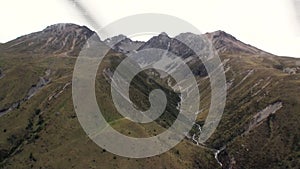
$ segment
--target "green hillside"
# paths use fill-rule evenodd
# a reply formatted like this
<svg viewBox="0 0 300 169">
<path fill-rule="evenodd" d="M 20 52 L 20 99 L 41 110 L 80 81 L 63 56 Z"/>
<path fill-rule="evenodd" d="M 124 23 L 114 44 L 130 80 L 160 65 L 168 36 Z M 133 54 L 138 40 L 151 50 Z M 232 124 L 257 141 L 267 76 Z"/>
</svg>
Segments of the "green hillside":
<svg viewBox="0 0 300 169">
<path fill-rule="evenodd" d="M 166 153 L 157 156 L 141 159 L 133 159 L 117 156 L 96 145 L 85 133 L 78 122 L 72 101 L 72 75 L 74 66 L 79 49 L 69 51 L 70 45 L 57 48 L 53 52 L 48 48 L 40 48 L 48 39 L 37 42 L 34 34 L 24 43 L 18 44 L 17 51 L 12 45 L 17 44 L 16 40 L 0 45 L 0 168 L 79 168 L 118 168 L 127 169 L 138 168 L 160 168 L 165 169 L 200 168 L 211 169 L 218 168 L 273 169 L 292 168 L 297 169 L 300 165 L 300 151 L 299 147 L 300 119 L 300 80 L 299 67 L 300 59 L 276 56 L 266 53 L 248 53 L 241 51 L 229 50 L 220 54 L 226 74 L 228 93 L 224 114 L 217 129 L 210 139 L 203 145 L 197 145 L 193 139 L 187 137 L 179 144 Z M 114 71 L 116 67 L 126 56 L 117 52 L 111 51 L 105 58 L 98 70 L 96 84 L 96 97 L 104 116 L 111 126 L 123 134 L 133 137 L 148 137 L 156 135 L 167 129 L 174 121 L 178 113 L 176 107 L 180 96 L 168 86 L 165 79 L 150 75 L 145 71 L 136 76 L 130 88 L 130 99 L 142 110 L 149 108 L 148 94 L 154 89 L 162 89 L 167 93 L 168 103 L 166 111 L 159 119 L 152 123 L 142 124 L 134 123 L 122 117 L 117 111 L 113 104 L 110 94 L 110 83 L 106 70 Z M 209 109 L 211 93 L 209 78 L 203 73 L 196 76 L 201 94 L 201 108 L 202 112 L 198 114 L 197 124 L 203 125 Z M 201 71 L 202 64 L 190 64 L 193 70 Z M 197 136 L 199 132 L 196 125 L 189 134 Z M 27 48 L 30 40 L 34 46 L 34 50 Z M 216 150 L 220 151 L 215 158 Z M 84 43 L 80 42 L 76 48 Z"/>
</svg>

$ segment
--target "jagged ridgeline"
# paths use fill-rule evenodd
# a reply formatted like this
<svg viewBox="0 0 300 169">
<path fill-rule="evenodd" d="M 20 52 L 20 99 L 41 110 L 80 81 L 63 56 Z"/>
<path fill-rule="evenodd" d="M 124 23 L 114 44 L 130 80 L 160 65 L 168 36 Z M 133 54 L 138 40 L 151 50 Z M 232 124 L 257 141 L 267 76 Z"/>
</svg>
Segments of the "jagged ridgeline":
<svg viewBox="0 0 300 169">
<path fill-rule="evenodd" d="M 103 40 L 103 44 L 110 45 L 118 42 L 106 56 L 99 66 L 95 85 L 97 101 L 104 116 L 111 126 L 123 134 L 132 137 L 150 137 L 165 131 L 177 118 L 180 95 L 171 88 L 176 84 L 170 76 L 161 76 L 162 72 L 152 69 L 145 70 L 136 75 L 130 85 L 130 98 L 136 108 L 142 111 L 148 110 L 150 104 L 148 98 L 150 92 L 155 89 L 160 89 L 166 92 L 168 101 L 167 107 L 163 115 L 153 122 L 144 124 L 134 123 L 121 116 L 113 104 L 110 91 L 111 85 L 111 78 L 116 68 L 128 54 L 150 48 L 157 48 L 166 50 L 177 55 L 187 62 L 196 78 L 201 95 L 200 108 L 195 125 L 187 137 L 175 147 L 167 152 L 158 156 L 142 159 L 131 159 L 115 155 L 99 147 L 89 139 L 79 124 L 73 107 L 71 86 L 73 69 L 77 56 L 89 37 L 95 33 L 86 27 L 72 24 L 57 24 L 48 27 L 41 31 L 26 35 L 6 43 L 0 44 L 0 157 L 1 164 L 0 168 L 135 168 L 179 168 L 235 168 L 262 168 L 266 169 L 299 168 L 300 100 L 299 96 L 300 88 L 300 60 L 296 58 L 284 57 L 279 57 L 242 42 L 228 33 L 220 31 L 198 35 L 183 33 L 174 38 L 169 37 L 165 32 L 153 37 L 146 42 L 134 41 L 123 35 L 118 36 Z M 211 93 L 209 78 L 204 65 L 187 46 L 175 39 L 180 38 L 192 42 L 194 36 L 205 36 L 212 42 L 220 57 L 226 74 L 227 90 L 227 100 L 223 116 L 217 129 L 210 139 L 202 145 L 197 142 L 201 129 L 209 110 Z"/>
</svg>

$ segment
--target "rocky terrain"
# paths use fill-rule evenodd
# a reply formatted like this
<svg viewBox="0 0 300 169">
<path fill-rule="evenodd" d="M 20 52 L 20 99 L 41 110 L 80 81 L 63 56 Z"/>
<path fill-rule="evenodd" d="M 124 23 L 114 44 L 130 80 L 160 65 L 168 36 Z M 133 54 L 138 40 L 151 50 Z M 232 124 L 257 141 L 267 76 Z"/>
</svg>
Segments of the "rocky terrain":
<svg viewBox="0 0 300 169">
<path fill-rule="evenodd" d="M 39 32 L 37 32 L 20 37 L 1 46 L 2 49 L 9 52 L 12 51 L 16 52 L 17 51 L 21 53 L 36 54 L 59 54 L 71 56 L 77 56 L 80 50 L 83 46 L 87 40 L 94 32 L 84 26 L 80 26 L 72 24 L 55 24 L 57 25 L 52 25 Z"/>
<path fill-rule="evenodd" d="M 116 51 L 118 52 L 125 53 L 125 54 L 130 52 L 135 51 L 141 47 L 144 43 L 145 42 L 137 41 L 133 41 L 125 36 L 123 35 L 120 35 L 104 40 L 104 43 L 111 47 Z"/>
<path fill-rule="evenodd" d="M 26 35 L 0 45 L 0 168 L 142 168 L 186 168 L 263 169 L 299 168 L 300 100 L 299 96 L 300 88 L 300 59 L 277 56 L 242 42 L 233 36 L 223 31 L 218 31 L 201 35 L 195 35 L 191 33 L 183 33 L 173 38 L 169 37 L 166 33 L 162 33 L 145 42 L 133 41 L 123 35 L 110 38 L 103 41 L 103 45 L 112 46 L 113 50 L 109 52 L 98 69 L 96 84 L 96 94 L 98 103 L 102 110 L 104 116 L 111 126 L 123 134 L 133 137 L 148 137 L 156 135 L 162 132 L 172 124 L 177 115 L 180 96 L 172 90 L 173 82 L 168 76 L 162 78 L 159 72 L 154 70 L 142 72 L 135 77 L 130 89 L 130 98 L 134 104 L 142 110 L 149 108 L 148 96 L 151 90 L 159 88 L 168 93 L 168 104 L 165 112 L 155 123 L 143 124 L 134 123 L 126 119 L 119 114 L 113 104 L 110 93 L 111 78 L 116 67 L 128 54 L 150 48 L 159 48 L 172 53 L 182 58 L 189 66 L 194 74 L 198 84 L 201 95 L 200 108 L 197 113 L 197 120 L 192 130 L 182 142 L 167 152 L 158 156 L 141 159 L 131 159 L 115 155 L 99 147 L 92 141 L 88 137 L 82 129 L 76 117 L 73 105 L 71 88 L 72 84 L 72 75 L 76 57 L 88 39 L 95 33 L 86 27 L 72 24 L 57 24 L 48 27 L 42 31 Z M 197 141 L 209 109 L 211 94 L 210 83 L 205 67 L 192 50 L 184 44 L 180 40 L 193 44 L 204 43 L 196 40 L 198 36 L 205 36 L 213 45 L 220 57 L 226 74 L 227 92 L 226 106 L 220 124 L 212 137 L 203 144 Z M 150 58 L 144 62 L 151 62 Z"/>
</svg>

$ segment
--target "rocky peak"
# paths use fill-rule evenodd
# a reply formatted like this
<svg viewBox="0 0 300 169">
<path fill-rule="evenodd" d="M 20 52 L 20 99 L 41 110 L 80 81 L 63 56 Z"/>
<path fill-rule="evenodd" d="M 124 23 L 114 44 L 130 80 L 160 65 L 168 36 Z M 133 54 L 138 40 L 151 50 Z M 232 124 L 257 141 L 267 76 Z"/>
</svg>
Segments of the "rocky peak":
<svg viewBox="0 0 300 169">
<path fill-rule="evenodd" d="M 196 35 L 192 33 L 182 33 L 174 38 L 169 37 L 167 33 L 163 32 L 147 41 L 148 42 L 133 41 L 124 35 L 119 35 L 105 40 L 104 42 L 118 52 L 125 53 L 150 48 L 157 48 L 166 50 L 184 58 L 186 58 L 195 54 L 187 45 L 199 45 L 199 43 L 204 43 L 198 38 L 203 39 L 204 35 L 211 41 L 214 47 L 220 54 L 227 53 L 238 53 L 255 54 L 266 53 L 261 50 L 240 41 L 233 36 L 221 30 L 201 35 Z M 89 37 L 90 37 L 95 33 L 85 26 L 81 26 L 69 23 L 59 23 L 46 27 L 44 30 L 23 36 L 9 42 L 0 45 L 0 48 L 10 52 L 32 53 L 77 56 Z M 180 39 L 182 39 L 189 44 L 181 43 Z"/>
<path fill-rule="evenodd" d="M 88 28 L 84 26 L 80 26 L 75 24 L 69 23 L 57 23 L 59 24 L 54 24 L 46 27 L 43 31 L 45 32 L 50 31 L 64 31 L 79 29 L 88 29 Z"/>
<path fill-rule="evenodd" d="M 119 34 L 121 35 L 114 36 L 110 38 L 105 39 L 104 42 L 105 43 L 110 46 L 111 46 L 117 43 L 126 39 L 130 40 L 131 42 L 131 40 L 124 35 L 123 34 Z"/>
<path fill-rule="evenodd" d="M 206 33 L 205 35 L 210 39 L 229 39 L 237 41 L 237 39 L 233 36 L 221 30 L 216 31 L 211 33 Z"/>
<path fill-rule="evenodd" d="M 150 48 L 157 48 L 169 51 L 181 57 L 186 58 L 196 54 L 186 45 L 201 45 L 205 50 L 205 41 L 210 40 L 213 46 L 219 54 L 236 54 L 240 53 L 249 54 L 259 54 L 263 53 L 265 54 L 267 53 L 257 48 L 250 45 L 244 43 L 240 41 L 233 36 L 223 31 L 219 30 L 214 32 L 198 35 L 189 32 L 178 34 L 175 38 L 171 38 L 164 32 L 152 38 L 139 48 L 139 50 Z M 184 41 L 186 43 L 181 43 Z"/>
<path fill-rule="evenodd" d="M 157 36 L 165 36 L 169 37 L 167 33 L 166 32 L 162 32 Z"/>
<path fill-rule="evenodd" d="M 204 34 L 212 43 L 214 47 L 220 54 L 225 53 L 233 53 L 237 54 L 240 53 L 251 54 L 255 54 L 266 53 L 259 49 L 248 44 L 246 44 L 237 39 L 233 36 L 223 31 L 219 30 L 214 32 Z"/>
<path fill-rule="evenodd" d="M 23 36 L 20 37 L 5 44 L 4 43 L 6 50 L 11 51 L 16 51 L 26 53 L 32 53 L 55 54 L 59 55 L 61 54 L 65 55 L 74 56 L 78 55 L 81 49 L 89 37 L 95 33 L 89 29 L 85 26 L 80 26 L 75 24 L 63 23 L 47 26 L 44 30 Z"/>
<path fill-rule="evenodd" d="M 155 48 L 166 49 L 168 48 L 168 44 L 170 43 L 172 39 L 165 33 L 162 33 L 157 36 L 155 36 L 150 39 L 143 45 L 142 45 L 140 49 L 151 48 Z"/>
<path fill-rule="evenodd" d="M 154 36 L 138 49 L 139 50 L 151 48 L 156 48 L 160 49 L 167 50 L 178 56 L 185 58 L 189 56 L 194 55 L 194 53 L 190 48 L 180 41 L 174 38 L 169 37 L 165 32 L 163 32 L 157 36 Z"/>
<path fill-rule="evenodd" d="M 125 53 L 126 53 L 137 50 L 140 46 L 144 44 L 144 42 L 138 41 L 133 41 L 129 38 L 124 35 L 121 34 L 104 40 L 104 43 L 109 46 L 113 49 L 118 52 Z"/>
</svg>

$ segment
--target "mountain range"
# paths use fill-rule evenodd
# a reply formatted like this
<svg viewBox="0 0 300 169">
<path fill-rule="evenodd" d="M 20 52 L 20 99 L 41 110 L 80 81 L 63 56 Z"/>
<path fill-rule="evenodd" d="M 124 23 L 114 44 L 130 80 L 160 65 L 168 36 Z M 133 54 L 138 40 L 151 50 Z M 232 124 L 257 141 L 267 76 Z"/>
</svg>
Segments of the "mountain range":
<svg viewBox="0 0 300 169">
<path fill-rule="evenodd" d="M 179 168 L 188 168 L 263 169 L 299 168 L 300 143 L 299 139 L 300 127 L 300 100 L 299 96 L 300 88 L 300 59 L 296 58 L 277 56 L 245 43 L 223 31 L 219 31 L 198 35 L 190 33 L 182 33 L 173 38 L 164 33 L 154 36 L 145 42 L 132 40 L 124 35 L 99 40 L 112 48 L 99 66 L 95 85 L 97 101 L 105 118 L 111 126 L 121 133 L 133 137 L 147 137 L 154 136 L 166 130 L 176 119 L 178 112 L 177 106 L 180 98 L 177 92 L 172 89 L 171 77 L 161 77 L 159 71 L 150 70 L 139 73 L 134 79 L 130 88 L 130 98 L 134 104 L 142 110 L 146 110 L 150 105 L 148 98 L 150 92 L 154 89 L 160 88 L 167 93 L 168 103 L 164 114 L 153 123 L 145 124 L 133 123 L 119 114 L 114 106 L 110 93 L 111 78 L 116 68 L 128 54 L 151 48 L 157 48 L 169 51 L 185 60 L 195 76 L 201 96 L 200 108 L 194 127 L 183 141 L 166 153 L 153 157 L 138 159 L 127 158 L 115 155 L 97 146 L 85 133 L 77 120 L 72 101 L 72 75 L 77 56 L 87 41 L 95 32 L 86 27 L 73 24 L 56 24 L 47 27 L 41 31 L 29 34 L 0 45 L 0 168 Z M 220 57 L 226 75 L 227 91 L 226 106 L 218 128 L 204 144 L 198 143 L 197 139 L 209 110 L 211 94 L 210 81 L 204 65 L 190 48 L 177 39 L 184 39 L 191 44 L 199 45 L 194 37 L 204 36 L 210 41 Z"/>
</svg>

